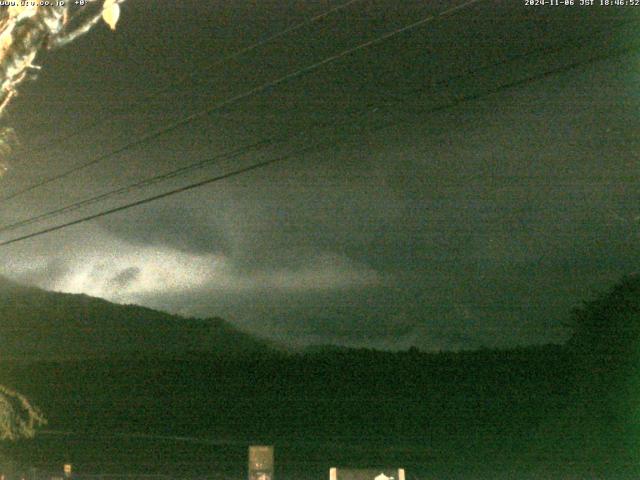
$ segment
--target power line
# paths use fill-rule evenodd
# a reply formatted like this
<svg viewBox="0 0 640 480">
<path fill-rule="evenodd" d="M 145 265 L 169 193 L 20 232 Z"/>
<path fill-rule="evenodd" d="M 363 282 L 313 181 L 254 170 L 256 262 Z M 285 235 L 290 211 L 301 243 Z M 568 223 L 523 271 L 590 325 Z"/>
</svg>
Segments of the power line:
<svg viewBox="0 0 640 480">
<path fill-rule="evenodd" d="M 114 189 L 99 195 L 66 205 L 8 225 L 0 226 L 0 233 L 9 231 L 69 212 L 103 201 L 115 196 L 120 195 L 156 184 L 171 179 L 185 175 L 198 169 L 204 168 L 221 160 L 227 160 L 240 157 L 254 151 L 259 151 L 280 142 L 286 141 L 291 139 L 290 135 L 283 135 L 269 139 L 265 139 L 242 146 L 235 149 L 207 159 L 192 163 L 165 173 L 146 178 L 128 185 Z M 314 129 L 323 128 L 329 125 L 335 127 L 335 122 L 328 122 L 323 124 L 315 124 Z M 363 110 L 360 114 L 366 114 L 369 110 Z M 350 124 L 353 119 L 348 122 L 342 125 Z"/>
<path fill-rule="evenodd" d="M 84 207 L 106 200 L 111 197 L 124 194 L 134 190 L 150 186 L 187 173 L 196 169 L 204 167 L 219 160 L 236 158 L 259 148 L 269 146 L 273 142 L 268 140 L 263 140 L 233 150 L 196 163 L 191 164 L 171 171 L 164 174 L 153 176 L 123 187 L 118 188 L 105 193 L 46 212 L 30 218 L 0 227 L 0 232 L 10 231 L 20 227 L 26 226 L 64 213 L 68 213 L 78 209 Z"/>
<path fill-rule="evenodd" d="M 452 81 L 467 78 L 470 73 L 475 73 L 489 68 L 498 67 L 534 55 L 546 54 L 562 52 L 568 50 L 567 45 L 576 45 L 584 50 L 584 38 L 592 39 L 594 34 L 604 38 L 610 40 L 612 33 L 611 29 L 606 28 L 596 32 L 590 31 L 578 36 L 568 39 L 563 39 L 560 41 L 551 41 L 550 45 L 532 48 L 499 61 L 490 63 L 477 68 L 471 69 L 449 77 L 435 81 L 426 87 L 422 87 L 410 91 L 406 94 L 395 93 L 395 95 L 385 94 L 385 98 L 397 103 L 403 103 L 403 105 L 412 107 L 417 114 L 421 112 L 420 106 L 417 109 L 415 103 L 407 104 L 412 100 L 404 97 L 414 96 L 417 94 L 421 94 L 428 90 L 435 90 L 435 87 L 443 85 L 449 85 Z M 619 31 L 623 27 L 640 23 L 639 19 L 632 19 L 620 23 Z"/>
<path fill-rule="evenodd" d="M 190 171 L 206 166 L 220 159 L 228 159 L 242 156 L 259 147 L 265 148 L 279 141 L 291 140 L 291 135 L 284 135 L 278 138 L 264 140 L 240 147 L 232 151 L 203 160 L 169 172 L 146 179 L 76 203 L 62 207 L 54 211 L 44 213 L 1 228 L 0 232 L 11 230 L 34 223 L 49 217 L 76 210 L 80 208 L 106 199 L 113 196 L 179 176 Z M 291 152 L 283 157 L 269 160 L 225 174 L 195 184 L 182 187 L 170 192 L 170 194 L 177 193 L 210 183 L 214 181 L 221 180 L 264 166 L 286 160 L 292 156 L 314 150 L 318 145 Z M 141 205 L 168 196 L 163 193 L 135 202 L 131 206 Z M 331 143 L 325 141 L 318 144 L 322 147 L 325 143 L 327 149 Z M 109 212 L 113 213 L 125 209 L 118 207 Z M 363 115 L 369 112 L 365 110 L 359 114 Z M 323 125 L 316 125 L 317 129 Z M 70 222 L 69 226 L 76 222 Z M 104 216 L 102 213 L 97 216 Z"/>
<path fill-rule="evenodd" d="M 17 222 L 0 227 L 0 233 L 9 231 L 85 207 L 108 199 L 114 196 L 120 195 L 165 181 L 169 179 L 184 175 L 198 169 L 204 168 L 219 160 L 235 158 L 242 156 L 254 150 L 272 145 L 278 142 L 286 141 L 291 139 L 289 135 L 282 136 L 263 140 L 249 144 L 211 158 L 193 163 L 165 173 L 141 180 L 132 184 L 109 191 L 102 194 L 69 204 Z M 593 37 L 593 31 L 589 33 L 559 42 L 563 47 L 558 46 L 558 42 L 554 42 L 549 46 L 540 47 L 487 64 L 476 68 L 470 69 L 463 73 L 451 76 L 433 83 L 429 86 L 432 90 L 438 85 L 447 84 L 456 79 L 467 78 L 481 71 L 507 64 L 532 55 L 568 50 L 567 45 L 576 44 L 584 47 L 584 37 Z M 314 124 L 312 129 L 324 128 L 327 124 Z M 395 99 L 391 101 L 406 103 L 406 98 Z M 608 28 L 604 33 L 609 37 L 612 33 Z M 353 118 L 342 124 L 347 125 L 353 123 Z M 637 23 L 637 21 L 623 22 L 623 25 Z M 366 108 L 361 114 L 367 114 Z M 414 90 L 414 94 L 419 92 Z M 389 98 L 388 94 L 384 97 Z"/>
<path fill-rule="evenodd" d="M 212 183 L 226 179 L 271 165 L 288 159 L 291 155 L 278 157 L 254 164 L 223 174 L 194 183 L 140 200 L 84 217 L 73 221 L 58 225 L 30 234 L 14 239 L 0 243 L 0 246 L 3 246 L 45 234 L 102 217 L 148 203 Z M 312 147 L 307 147 L 295 153 L 300 154 L 307 153 L 316 149 L 315 145 Z"/>
<path fill-rule="evenodd" d="M 0 233 L 9 231 L 35 223 L 64 213 L 68 213 L 76 210 L 108 199 L 115 196 L 120 195 L 187 174 L 198 169 L 204 168 L 221 160 L 226 160 L 240 157 L 253 151 L 271 146 L 278 142 L 283 142 L 291 139 L 290 135 L 285 134 L 274 138 L 261 140 L 238 148 L 231 151 L 172 170 L 168 172 L 144 179 L 134 183 L 76 202 L 58 208 L 17 222 L 0 227 Z M 328 126 L 336 127 L 335 122 L 328 122 L 324 124 L 314 124 L 313 129 L 324 128 Z M 353 118 L 339 126 L 345 126 L 353 123 Z M 362 116 L 370 111 L 366 109 L 360 112 Z"/>
<path fill-rule="evenodd" d="M 269 35 L 262 39 L 252 44 L 242 48 L 212 63 L 208 68 L 212 68 L 221 66 L 280 38 L 326 18 L 331 15 L 347 8 L 354 4 L 366 0 L 350 0 L 346 2 L 307 19 L 272 35 Z M 52 141 L 46 141 L 22 153 L 34 153 L 50 147 L 55 144 L 62 143 L 78 135 L 87 133 L 87 132 L 104 123 L 104 118 L 83 125 L 82 129 L 76 129 L 70 134 L 61 138 L 57 138 Z M 183 74 L 180 80 L 171 82 L 166 86 L 149 95 L 149 97 L 156 97 L 168 92 L 175 87 L 184 81 L 193 81 L 194 73 Z"/>
<path fill-rule="evenodd" d="M 78 172 L 111 158 L 135 147 L 145 144 L 194 121 L 237 102 L 261 93 L 286 82 L 314 71 L 321 67 L 361 50 L 383 42 L 398 35 L 415 29 L 441 17 L 449 16 L 452 12 L 457 11 L 484 0 L 469 0 L 462 4 L 444 11 L 435 16 L 430 15 L 410 24 L 393 30 L 375 38 L 325 58 L 324 59 L 234 96 L 220 102 L 207 109 L 191 114 L 164 127 L 160 128 L 107 153 L 101 155 L 89 161 L 71 168 L 59 174 L 49 177 L 8 195 L 0 197 L 1 201 L 7 201 Z"/>
<path fill-rule="evenodd" d="M 314 144 L 293 152 L 267 160 L 183 186 L 178 188 L 93 214 L 68 222 L 60 224 L 9 240 L 0 243 L 0 247 L 5 246 L 49 233 L 86 222 L 158 200 L 223 180 L 289 160 L 293 157 L 308 153 L 326 150 L 334 145 L 333 141 L 327 141 Z M 461 104 L 531 83 L 590 64 L 638 51 L 638 47 L 628 47 L 609 54 L 598 55 L 582 61 L 577 61 L 559 68 L 553 69 L 528 78 L 508 83 L 494 88 L 482 94 L 475 94 L 463 97 L 456 101 L 429 110 L 423 113 L 433 113 L 455 107 Z M 393 126 L 402 122 L 395 121 L 384 124 L 372 129 L 369 133 Z"/>
</svg>

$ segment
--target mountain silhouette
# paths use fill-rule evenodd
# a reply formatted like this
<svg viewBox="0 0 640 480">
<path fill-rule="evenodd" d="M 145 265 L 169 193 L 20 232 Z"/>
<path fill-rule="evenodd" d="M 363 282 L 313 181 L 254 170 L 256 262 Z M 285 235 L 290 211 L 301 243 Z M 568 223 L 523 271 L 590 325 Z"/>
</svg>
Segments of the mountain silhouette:
<svg viewBox="0 0 640 480">
<path fill-rule="evenodd" d="M 23 286 L 0 276 L 0 336 L 2 343 L 0 360 L 60 360 L 109 357 L 124 355 L 163 356 L 173 357 L 191 354 L 251 354 L 269 351 L 272 347 L 269 343 L 239 330 L 221 318 L 209 318 L 205 319 L 187 318 L 133 305 L 120 305 L 82 294 L 72 294 L 49 292 L 38 288 Z"/>
</svg>

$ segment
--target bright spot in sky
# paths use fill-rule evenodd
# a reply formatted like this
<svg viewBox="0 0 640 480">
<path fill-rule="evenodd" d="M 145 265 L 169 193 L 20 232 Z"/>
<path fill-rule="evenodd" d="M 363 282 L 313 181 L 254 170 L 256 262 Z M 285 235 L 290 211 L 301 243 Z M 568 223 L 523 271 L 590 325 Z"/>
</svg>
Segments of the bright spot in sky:
<svg viewBox="0 0 640 480">
<path fill-rule="evenodd" d="M 123 296 L 150 293 L 185 291 L 202 285 L 215 274 L 220 261 L 214 254 L 202 255 L 189 254 L 169 249 L 143 248 L 128 252 L 115 254 L 107 257 L 103 255 L 90 255 L 83 257 L 82 262 L 73 266 L 67 275 L 60 279 L 54 287 L 55 290 L 71 293 L 81 293 L 106 298 L 118 298 Z"/>
<path fill-rule="evenodd" d="M 260 266 L 239 268 L 233 258 L 218 254 L 199 254 L 180 251 L 166 246 L 139 247 L 113 239 L 108 242 L 104 240 L 103 248 L 83 252 L 80 247 L 53 255 L 40 257 L 15 255 L 6 259 L 1 272 L 20 281 L 32 282 L 45 289 L 68 293 L 85 294 L 121 303 L 138 303 L 141 298 L 169 293 L 173 295 L 196 291 L 214 290 L 226 294 L 255 291 L 275 291 L 297 293 L 366 287 L 379 285 L 385 281 L 382 275 L 368 265 L 353 261 L 346 256 L 328 252 L 300 258 L 291 266 Z"/>
</svg>

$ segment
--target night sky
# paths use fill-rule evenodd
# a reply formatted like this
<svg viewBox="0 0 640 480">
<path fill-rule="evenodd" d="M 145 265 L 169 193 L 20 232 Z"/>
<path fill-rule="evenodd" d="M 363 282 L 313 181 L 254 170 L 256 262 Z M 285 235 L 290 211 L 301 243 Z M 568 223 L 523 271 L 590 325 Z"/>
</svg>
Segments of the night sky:
<svg viewBox="0 0 640 480">
<path fill-rule="evenodd" d="M 286 161 L 139 207 L 1 248 L 0 274 L 55 291 L 85 293 L 121 303 L 135 303 L 191 316 L 220 316 L 249 331 L 294 345 L 327 343 L 397 349 L 414 345 L 429 350 L 521 345 L 563 341 L 569 309 L 638 268 L 640 232 L 640 136 L 640 7 L 524 7 L 524 1 L 418 1 L 362 0 L 237 56 L 235 52 L 346 2 L 330 0 L 127 1 L 115 33 L 103 25 L 68 47 L 38 57 L 43 68 L 35 81 L 24 84 L 5 121 L 15 128 L 20 140 L 9 171 L 0 181 L 0 196 L 5 197 L 136 140 L 157 129 L 433 14 L 434 20 L 230 104 L 177 129 L 53 182 L 0 203 L 0 225 L 5 225 L 264 140 L 272 143 L 172 179 L 19 229 L 0 233 L 2 241 L 278 156 L 289 156 Z"/>
</svg>

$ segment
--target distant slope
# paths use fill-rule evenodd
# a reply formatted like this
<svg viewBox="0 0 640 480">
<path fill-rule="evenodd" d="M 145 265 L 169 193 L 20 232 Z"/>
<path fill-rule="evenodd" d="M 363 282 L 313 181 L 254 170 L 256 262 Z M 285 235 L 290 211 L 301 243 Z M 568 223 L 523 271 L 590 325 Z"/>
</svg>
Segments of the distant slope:
<svg viewBox="0 0 640 480">
<path fill-rule="evenodd" d="M 75 358 L 108 357 L 130 354 L 157 356 L 180 356 L 193 353 L 218 354 L 232 354 L 264 352 L 270 350 L 268 343 L 238 330 L 220 318 L 203 319 L 185 318 L 134 305 L 118 305 L 90 296 L 48 292 L 37 288 L 23 286 L 0 277 L 0 360 L 58 360 Z"/>
</svg>

